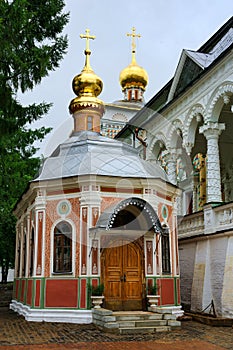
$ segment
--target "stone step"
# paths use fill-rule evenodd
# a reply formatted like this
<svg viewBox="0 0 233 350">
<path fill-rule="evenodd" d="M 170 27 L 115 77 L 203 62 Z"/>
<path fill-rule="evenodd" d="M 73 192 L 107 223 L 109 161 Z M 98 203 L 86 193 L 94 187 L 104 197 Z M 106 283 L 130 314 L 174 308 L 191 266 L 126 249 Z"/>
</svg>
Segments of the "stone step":
<svg viewBox="0 0 233 350">
<path fill-rule="evenodd" d="M 171 327 L 169 326 L 159 326 L 155 327 L 143 327 L 137 328 L 139 327 L 132 328 L 128 327 L 124 328 L 119 328 L 119 333 L 123 335 L 126 334 L 137 334 L 141 333 L 142 334 L 149 333 L 162 332 L 166 332 L 171 330 Z"/>
<path fill-rule="evenodd" d="M 119 323 L 119 328 L 130 328 L 128 327 L 136 328 L 153 327 L 161 326 L 165 326 L 167 325 L 167 321 L 165 320 L 139 320 L 133 321 L 135 320 L 119 321 L 117 319 L 118 325 Z"/>
<path fill-rule="evenodd" d="M 159 314 L 151 313 L 146 314 L 146 312 L 143 316 L 143 314 L 134 314 L 118 315 L 117 313 L 113 313 L 113 314 L 116 318 L 117 321 L 132 321 L 149 320 L 162 320 L 163 316 L 164 315 Z"/>
</svg>

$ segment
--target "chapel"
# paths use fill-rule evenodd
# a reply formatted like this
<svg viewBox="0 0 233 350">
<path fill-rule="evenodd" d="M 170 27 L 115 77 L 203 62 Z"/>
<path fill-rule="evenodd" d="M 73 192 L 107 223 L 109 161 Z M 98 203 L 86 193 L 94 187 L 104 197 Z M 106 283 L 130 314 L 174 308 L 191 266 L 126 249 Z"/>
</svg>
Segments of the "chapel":
<svg viewBox="0 0 233 350">
<path fill-rule="evenodd" d="M 73 79 L 72 87 L 76 96 L 71 100 L 69 108 L 74 124 L 73 132 L 67 140 L 58 146 L 42 165 L 39 174 L 29 183 L 28 188 L 15 207 L 15 213 L 17 217 L 14 292 L 11 309 L 23 315 L 28 321 L 46 321 L 88 323 L 92 322 L 92 308 L 89 289 L 104 284 L 104 296 L 103 307 L 107 310 L 116 310 L 144 311 L 148 310 L 147 295 L 150 288 L 156 286 L 159 297 L 157 311 L 164 314 L 169 308 L 171 314 L 181 314 L 180 297 L 180 285 L 177 228 L 177 198 L 180 194 L 179 188 L 170 182 L 163 168 L 158 164 L 151 164 L 140 157 L 137 148 L 117 140 L 101 135 L 101 121 L 105 112 L 105 103 L 99 98 L 103 85 L 101 78 L 96 75 L 90 64 L 91 51 L 88 43 L 94 38 L 87 29 L 83 37 L 86 41 L 84 69 Z M 147 72 L 136 63 L 134 47 L 132 48 L 132 63 L 121 72 L 121 84 L 124 91 L 126 102 L 134 96 L 135 101 L 141 100 L 148 80 Z"/>
</svg>

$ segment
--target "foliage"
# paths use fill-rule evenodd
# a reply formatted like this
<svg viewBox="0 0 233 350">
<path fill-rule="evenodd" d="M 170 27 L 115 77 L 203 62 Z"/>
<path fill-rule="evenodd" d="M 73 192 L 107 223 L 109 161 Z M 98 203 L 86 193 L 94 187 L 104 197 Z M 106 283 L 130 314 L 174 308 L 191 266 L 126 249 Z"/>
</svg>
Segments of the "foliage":
<svg viewBox="0 0 233 350">
<path fill-rule="evenodd" d="M 51 105 L 47 103 L 34 104 L 24 107 L 17 99 L 17 93 L 30 90 L 40 83 L 43 77 L 48 76 L 49 72 L 57 68 L 67 48 L 67 38 L 60 34 L 68 20 L 68 14 L 63 13 L 64 0 L 0 0 L 0 40 L 1 44 L 0 57 L 0 154 L 1 158 L 0 171 L 0 264 L 4 271 L 3 282 L 6 281 L 8 268 L 14 264 L 15 218 L 12 213 L 13 207 L 25 189 L 29 180 L 33 178 L 39 166 L 40 160 L 34 157 L 37 150 L 34 145 L 34 141 L 41 141 L 51 129 L 43 127 L 36 129 L 31 129 L 31 124 L 38 120 L 49 111 Z"/>
<path fill-rule="evenodd" d="M 90 284 L 88 284 L 88 290 L 90 295 L 95 296 L 102 296 L 104 291 L 104 285 L 102 284 L 100 284 L 96 286 L 94 286 Z"/>
<path fill-rule="evenodd" d="M 157 295 L 159 288 L 158 288 L 156 283 L 152 286 L 148 286 L 148 295 Z"/>
</svg>

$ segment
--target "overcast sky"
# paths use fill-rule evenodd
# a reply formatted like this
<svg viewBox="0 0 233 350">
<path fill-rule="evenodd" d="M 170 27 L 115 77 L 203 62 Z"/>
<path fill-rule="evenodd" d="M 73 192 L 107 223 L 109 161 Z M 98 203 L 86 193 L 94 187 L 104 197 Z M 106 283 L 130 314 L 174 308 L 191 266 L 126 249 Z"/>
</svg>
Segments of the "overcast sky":
<svg viewBox="0 0 233 350">
<path fill-rule="evenodd" d="M 84 65 L 84 57 L 85 41 L 78 36 L 85 32 L 86 27 L 90 29 L 90 34 L 95 35 L 96 39 L 90 41 L 91 54 L 91 65 L 96 74 L 100 76 L 104 85 L 103 92 L 99 97 L 105 102 L 112 102 L 123 97 L 119 83 L 119 73 L 131 62 L 131 39 L 125 35 L 135 26 L 137 33 L 141 34 L 141 38 L 136 40 L 136 55 L 137 63 L 145 69 L 149 76 L 149 82 L 145 95 L 146 102 L 167 83 L 174 74 L 182 49 L 196 50 L 214 34 L 232 15 L 233 9 L 233 0 L 113 0 L 65 0 L 66 5 L 65 11 L 70 13 L 70 20 L 63 33 L 68 34 L 69 44 L 68 51 L 57 70 L 44 79 L 41 85 L 37 87 L 31 92 L 20 98 L 22 102 L 26 104 L 45 101 L 54 103 L 48 115 L 44 117 L 40 125 L 51 126 L 54 130 L 41 146 L 41 152 L 47 156 L 55 146 L 53 141 L 57 144 L 66 139 L 72 127 L 72 118 L 69 114 L 68 107 L 71 99 L 75 97 L 71 87 L 73 77 L 80 73 Z"/>
</svg>

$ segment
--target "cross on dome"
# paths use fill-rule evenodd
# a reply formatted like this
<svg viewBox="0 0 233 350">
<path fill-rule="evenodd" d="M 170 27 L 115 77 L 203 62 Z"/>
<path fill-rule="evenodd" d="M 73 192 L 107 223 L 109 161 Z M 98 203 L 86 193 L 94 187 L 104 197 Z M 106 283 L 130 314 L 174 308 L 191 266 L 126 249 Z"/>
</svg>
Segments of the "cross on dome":
<svg viewBox="0 0 233 350">
<path fill-rule="evenodd" d="M 140 34 L 136 34 L 136 28 L 134 27 L 132 27 L 132 33 L 127 33 L 127 37 L 128 36 L 132 37 L 132 45 L 131 43 L 132 47 L 132 52 L 135 52 L 136 46 L 135 38 L 138 37 L 136 38 L 141 38 L 141 35 Z"/>
<path fill-rule="evenodd" d="M 85 51 L 88 52 L 90 52 L 89 43 L 89 39 L 92 39 L 93 40 L 97 37 L 93 35 L 90 35 L 90 29 L 86 29 L 85 32 L 85 34 L 80 34 L 80 38 L 83 39 L 83 38 L 86 39 L 86 47 Z"/>
<path fill-rule="evenodd" d="M 132 52 L 131 50 L 132 55 L 131 62 L 126 68 L 121 71 L 119 79 L 126 100 L 130 101 L 133 100 L 139 101 L 143 101 L 143 93 L 148 82 L 148 76 L 146 71 L 136 63 L 136 38 L 141 38 L 141 35 L 136 33 L 136 28 L 132 26 L 132 32 L 125 35 L 132 38 L 132 44 L 131 42 Z"/>
</svg>

